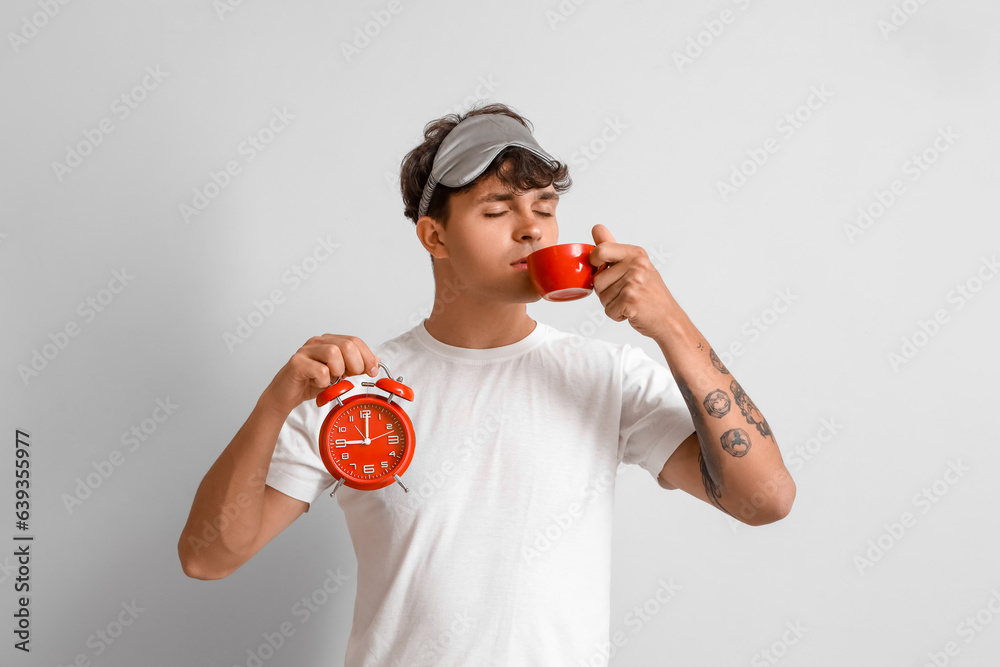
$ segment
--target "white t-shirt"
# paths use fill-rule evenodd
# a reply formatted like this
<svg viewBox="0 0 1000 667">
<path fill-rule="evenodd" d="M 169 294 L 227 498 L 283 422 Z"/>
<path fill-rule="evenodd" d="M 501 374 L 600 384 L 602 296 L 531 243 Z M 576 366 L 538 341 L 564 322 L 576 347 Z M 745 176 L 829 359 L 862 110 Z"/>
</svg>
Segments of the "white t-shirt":
<svg viewBox="0 0 1000 667">
<path fill-rule="evenodd" d="M 530 334 L 514 344 L 488 349 L 459 348 L 437 341 L 421 324 L 372 350 L 415 393 L 413 402 L 397 399 L 414 424 L 415 446 L 412 462 L 401 477 L 409 493 L 397 484 L 369 492 L 341 486 L 335 496 L 344 513 L 358 561 L 357 596 L 345 661 L 347 667 L 490 665 L 544 666 L 588 664 L 607 647 L 610 631 L 610 567 L 614 486 L 619 462 L 642 465 L 655 479 L 670 455 L 695 427 L 669 369 L 638 348 L 565 333 L 539 322 Z M 308 400 L 294 409 L 281 429 L 266 484 L 292 497 L 311 503 L 335 482 L 318 454 L 320 424 L 332 408 Z M 348 396 L 363 392 L 360 375 Z"/>
</svg>

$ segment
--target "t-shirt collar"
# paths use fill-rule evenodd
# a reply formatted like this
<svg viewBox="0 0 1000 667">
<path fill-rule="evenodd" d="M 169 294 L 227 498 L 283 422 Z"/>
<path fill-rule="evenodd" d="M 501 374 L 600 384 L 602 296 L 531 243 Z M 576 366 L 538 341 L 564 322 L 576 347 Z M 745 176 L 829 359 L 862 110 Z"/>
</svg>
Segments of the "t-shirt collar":
<svg viewBox="0 0 1000 667">
<path fill-rule="evenodd" d="M 493 361 L 515 357 L 540 344 L 547 334 L 549 329 L 547 325 L 536 321 L 536 326 L 527 336 L 512 344 L 491 348 L 479 349 L 458 347 L 446 344 L 433 337 L 425 328 L 426 318 L 413 329 L 416 340 L 434 354 L 451 360 L 473 362 Z"/>
</svg>

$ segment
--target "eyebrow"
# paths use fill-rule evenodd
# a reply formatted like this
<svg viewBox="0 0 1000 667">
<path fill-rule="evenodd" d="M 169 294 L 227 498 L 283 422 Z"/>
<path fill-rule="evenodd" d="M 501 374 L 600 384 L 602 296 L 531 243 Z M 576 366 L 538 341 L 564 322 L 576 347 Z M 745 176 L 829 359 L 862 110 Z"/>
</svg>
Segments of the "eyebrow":
<svg viewBox="0 0 1000 667">
<path fill-rule="evenodd" d="M 481 196 L 476 200 L 475 205 L 492 202 L 501 201 L 512 201 L 516 196 L 508 192 L 491 192 Z M 557 193 L 550 191 L 542 191 L 536 198 L 536 200 L 549 200 L 558 201 L 560 197 Z"/>
</svg>

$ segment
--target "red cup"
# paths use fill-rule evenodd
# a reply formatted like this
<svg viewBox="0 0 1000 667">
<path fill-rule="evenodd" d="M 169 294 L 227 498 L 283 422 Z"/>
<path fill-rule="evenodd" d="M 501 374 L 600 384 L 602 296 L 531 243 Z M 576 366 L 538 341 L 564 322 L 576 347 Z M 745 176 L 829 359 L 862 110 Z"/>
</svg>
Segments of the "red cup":
<svg viewBox="0 0 1000 667">
<path fill-rule="evenodd" d="M 595 245 L 580 243 L 569 243 L 550 246 L 536 251 L 526 257 L 527 269 L 533 286 L 543 299 L 555 302 L 576 300 L 588 296 L 593 290 L 593 278 L 598 268 L 589 263 L 589 255 L 594 249 Z"/>
</svg>

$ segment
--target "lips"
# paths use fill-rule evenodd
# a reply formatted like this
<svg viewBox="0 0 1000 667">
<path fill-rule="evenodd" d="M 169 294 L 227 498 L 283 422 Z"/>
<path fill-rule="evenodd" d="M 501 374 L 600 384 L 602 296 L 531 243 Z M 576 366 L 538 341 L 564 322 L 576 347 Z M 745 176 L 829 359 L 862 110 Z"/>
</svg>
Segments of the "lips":
<svg viewBox="0 0 1000 667">
<path fill-rule="evenodd" d="M 529 248 L 529 253 L 514 261 L 510 263 L 511 266 L 522 266 L 526 267 L 527 263 L 527 257 L 536 250 Z"/>
</svg>

